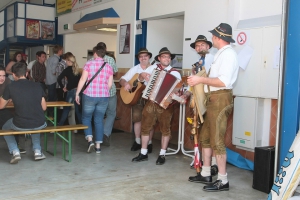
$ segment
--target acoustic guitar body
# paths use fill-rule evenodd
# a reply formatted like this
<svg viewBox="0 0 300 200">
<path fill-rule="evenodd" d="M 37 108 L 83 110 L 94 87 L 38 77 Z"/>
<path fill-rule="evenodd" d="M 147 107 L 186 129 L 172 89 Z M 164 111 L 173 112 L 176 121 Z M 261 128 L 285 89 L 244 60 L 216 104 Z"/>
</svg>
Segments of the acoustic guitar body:
<svg viewBox="0 0 300 200">
<path fill-rule="evenodd" d="M 131 91 L 126 91 L 123 86 L 120 90 L 120 94 L 121 98 L 124 103 L 129 105 L 133 105 L 137 104 L 138 101 L 141 97 L 143 91 L 145 87 L 145 85 L 137 80 L 139 75 L 138 73 L 134 75 L 130 81 L 128 81 L 128 82 L 132 88 Z"/>
</svg>

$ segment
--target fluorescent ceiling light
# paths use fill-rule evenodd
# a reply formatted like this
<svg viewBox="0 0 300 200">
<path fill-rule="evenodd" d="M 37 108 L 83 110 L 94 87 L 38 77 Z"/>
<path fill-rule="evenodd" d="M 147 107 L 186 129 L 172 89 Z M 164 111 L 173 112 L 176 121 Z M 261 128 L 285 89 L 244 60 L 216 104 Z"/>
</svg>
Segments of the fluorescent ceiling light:
<svg viewBox="0 0 300 200">
<path fill-rule="evenodd" d="M 116 32 L 117 30 L 118 29 L 110 28 L 101 28 L 96 30 L 105 31 Z"/>
</svg>

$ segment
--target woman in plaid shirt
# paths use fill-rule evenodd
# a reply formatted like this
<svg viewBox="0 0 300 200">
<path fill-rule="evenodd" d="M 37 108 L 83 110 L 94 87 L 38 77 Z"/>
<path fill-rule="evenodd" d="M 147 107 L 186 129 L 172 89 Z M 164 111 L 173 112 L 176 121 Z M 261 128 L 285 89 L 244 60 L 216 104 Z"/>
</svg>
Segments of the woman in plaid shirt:
<svg viewBox="0 0 300 200">
<path fill-rule="evenodd" d="M 95 149 L 96 153 L 101 153 L 100 145 L 103 141 L 103 136 L 104 132 L 103 127 L 103 120 L 105 112 L 107 108 L 110 95 L 109 91 L 112 85 L 113 81 L 113 70 L 111 66 L 106 63 L 104 67 L 83 92 L 82 101 L 82 123 L 89 127 L 85 131 L 85 136 L 88 141 L 88 149 L 87 151 L 89 154 L 94 146 L 93 139 L 92 126 L 91 121 L 94 116 L 95 134 L 95 142 L 96 144 Z M 103 57 L 105 56 L 105 48 L 100 46 L 93 47 L 94 60 L 90 60 L 84 65 L 82 75 L 77 88 L 76 97 L 76 102 L 80 105 L 80 99 L 79 94 L 84 84 L 94 76 L 104 63 Z"/>
</svg>

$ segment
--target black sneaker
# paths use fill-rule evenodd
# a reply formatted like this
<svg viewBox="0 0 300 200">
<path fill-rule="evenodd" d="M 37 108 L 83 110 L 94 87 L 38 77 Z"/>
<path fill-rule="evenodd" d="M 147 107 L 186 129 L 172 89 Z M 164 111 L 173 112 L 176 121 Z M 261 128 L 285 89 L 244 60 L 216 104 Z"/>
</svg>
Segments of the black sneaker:
<svg viewBox="0 0 300 200">
<path fill-rule="evenodd" d="M 95 150 L 96 154 L 100 154 L 101 152 L 101 148 L 95 148 Z"/>
<path fill-rule="evenodd" d="M 229 182 L 228 182 L 225 184 L 223 184 L 221 180 L 216 180 L 215 182 L 209 185 L 203 187 L 204 192 L 205 191 L 212 192 L 224 191 L 228 191 L 229 189 Z"/>
<path fill-rule="evenodd" d="M 159 155 L 157 161 L 156 160 L 156 165 L 163 165 L 165 162 L 165 156 L 163 155 Z"/>
<path fill-rule="evenodd" d="M 153 145 L 152 144 L 148 144 L 147 149 L 148 149 L 148 153 L 152 153 L 152 149 Z"/>
<path fill-rule="evenodd" d="M 105 146 L 110 146 L 110 139 L 111 137 L 104 134 L 103 138 L 103 142 L 102 145 Z"/>
<path fill-rule="evenodd" d="M 141 149 L 141 144 L 136 143 L 136 141 L 135 141 L 132 146 L 131 149 L 131 151 L 136 151 Z"/>
<path fill-rule="evenodd" d="M 133 158 L 132 161 L 133 162 L 147 161 L 148 159 L 148 155 L 146 155 L 148 154 L 144 155 L 140 153 L 139 152 L 138 156 Z"/>
<path fill-rule="evenodd" d="M 212 176 L 205 176 L 205 177 L 200 174 L 202 173 L 198 173 L 196 174 L 198 175 L 189 177 L 188 181 L 189 180 L 191 182 L 201 183 L 208 184 L 212 183 Z"/>
<path fill-rule="evenodd" d="M 216 176 L 218 173 L 218 166 L 216 165 L 212 165 L 211 168 L 211 176 Z"/>
<path fill-rule="evenodd" d="M 88 141 L 88 148 L 87 153 L 90 153 L 92 150 L 94 146 L 94 144 L 91 140 L 89 143 Z"/>
</svg>

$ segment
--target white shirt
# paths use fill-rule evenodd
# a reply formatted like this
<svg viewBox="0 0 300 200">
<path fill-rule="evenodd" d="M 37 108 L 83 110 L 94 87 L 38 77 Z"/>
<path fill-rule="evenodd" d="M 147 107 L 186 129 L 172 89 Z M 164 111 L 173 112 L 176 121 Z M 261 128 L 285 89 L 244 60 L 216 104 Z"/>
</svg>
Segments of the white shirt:
<svg viewBox="0 0 300 200">
<path fill-rule="evenodd" d="M 219 78 L 225 85 L 225 87 L 218 87 L 208 86 L 210 87 L 210 91 L 215 91 L 223 89 L 232 89 L 233 85 L 237 78 L 239 68 L 238 64 L 237 55 L 230 45 L 227 45 L 222 48 L 218 50 L 218 51 L 214 57 L 214 60 L 211 66 L 209 77 L 212 78 Z M 205 92 L 208 92 L 207 87 L 204 87 Z"/>
<path fill-rule="evenodd" d="M 214 56 L 211 54 L 206 54 L 205 59 L 205 66 L 206 72 L 207 74 L 209 70 L 211 66 L 211 64 L 212 64 L 214 60 Z"/>
<path fill-rule="evenodd" d="M 28 65 L 27 68 L 28 70 L 29 68 L 30 72 L 34 64 L 37 60 L 35 60 L 31 61 Z"/>
<path fill-rule="evenodd" d="M 157 68 L 158 67 L 157 64 L 155 64 L 153 65 L 148 67 L 148 68 L 144 71 L 150 74 L 152 74 L 153 70 Z M 171 71 L 170 74 L 171 74 L 176 77 L 176 78 L 181 80 L 181 74 L 177 71 Z M 168 67 L 164 68 L 164 70 L 169 71 L 172 67 L 169 65 Z M 145 80 L 144 84 L 147 85 L 147 83 Z"/>
<path fill-rule="evenodd" d="M 139 74 L 143 72 L 146 72 L 147 67 L 145 70 L 141 67 L 141 65 L 139 64 L 131 68 L 130 69 L 125 75 L 120 78 L 123 79 L 128 82 L 128 81 L 132 79 L 133 76 L 137 73 Z"/>
</svg>

